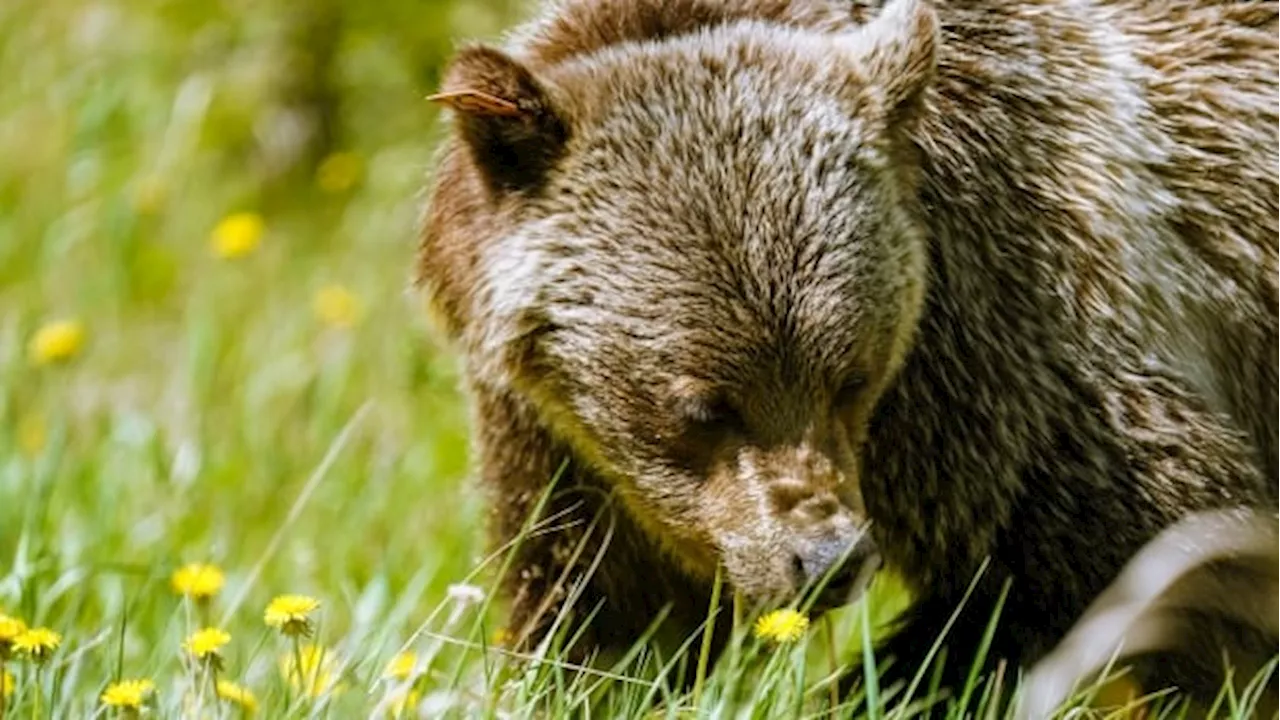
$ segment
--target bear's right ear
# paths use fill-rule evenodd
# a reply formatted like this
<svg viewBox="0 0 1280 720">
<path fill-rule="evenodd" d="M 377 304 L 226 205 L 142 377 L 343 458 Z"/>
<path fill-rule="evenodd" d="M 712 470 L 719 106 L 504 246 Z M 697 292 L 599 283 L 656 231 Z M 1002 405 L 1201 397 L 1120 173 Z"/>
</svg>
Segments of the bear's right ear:
<svg viewBox="0 0 1280 720">
<path fill-rule="evenodd" d="M 875 18 L 844 39 L 846 50 L 859 60 L 870 83 L 869 91 L 875 98 L 881 124 L 892 131 L 899 132 L 914 121 L 924 92 L 935 80 L 940 40 L 940 22 L 928 0 L 889 0 Z"/>
<path fill-rule="evenodd" d="M 545 88 L 526 67 L 499 50 L 480 46 L 462 50 L 446 69 L 441 91 L 426 98 L 450 107 L 457 115 L 458 129 L 491 190 L 497 192 L 526 190 L 538 185 L 562 152 L 569 133 L 567 124 L 556 110 Z"/>
</svg>

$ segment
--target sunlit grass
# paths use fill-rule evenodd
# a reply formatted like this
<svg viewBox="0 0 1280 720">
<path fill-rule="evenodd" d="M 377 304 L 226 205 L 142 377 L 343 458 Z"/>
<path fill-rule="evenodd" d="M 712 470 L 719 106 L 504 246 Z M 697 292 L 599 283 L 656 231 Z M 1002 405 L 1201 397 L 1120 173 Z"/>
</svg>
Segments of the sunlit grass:
<svg viewBox="0 0 1280 720">
<path fill-rule="evenodd" d="M 235 10 L 195 3 L 86 3 L 55 0 L 1 4 L 0 64 L 11 79 L 0 90 L 0 363 L 0 610 L 63 635 L 39 676 L 17 655 L 4 664 L 14 679 L 8 714 L 87 718 L 99 710 L 109 684 L 140 678 L 155 683 L 150 703 L 176 717 L 194 679 L 181 643 L 203 626 L 222 627 L 232 638 L 222 649 L 221 694 L 204 687 L 202 703 L 246 688 L 264 713 L 280 709 L 288 693 L 279 671 L 280 644 L 261 620 L 268 601 L 278 593 L 305 592 L 324 601 L 316 630 L 343 672 L 372 679 L 482 551 L 482 499 L 466 481 L 467 428 L 453 363 L 427 340 L 409 284 L 417 206 L 436 131 L 421 88 L 448 47 L 429 45 L 414 53 L 382 39 L 412 13 L 427 13 L 417 37 L 458 31 L 436 22 L 449 8 L 387 7 L 384 14 L 353 14 L 341 56 L 343 82 L 352 85 L 341 144 L 316 173 L 271 183 L 256 156 L 254 136 L 272 123 L 274 48 L 291 4 L 257 4 Z M 211 591 L 189 578 L 187 600 L 171 586 L 174 571 L 192 562 L 215 564 L 226 577 Z M 326 454 L 362 405 L 367 411 L 326 462 Z M 494 30 L 505 17 L 501 8 L 471 14 Z M 361 689 L 339 699 L 351 708 L 377 702 Z"/>
</svg>

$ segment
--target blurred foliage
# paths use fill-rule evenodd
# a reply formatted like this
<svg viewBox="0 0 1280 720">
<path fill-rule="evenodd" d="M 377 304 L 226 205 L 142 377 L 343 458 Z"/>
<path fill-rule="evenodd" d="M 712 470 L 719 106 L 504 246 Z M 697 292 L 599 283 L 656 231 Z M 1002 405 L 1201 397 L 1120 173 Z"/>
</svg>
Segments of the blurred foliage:
<svg viewBox="0 0 1280 720">
<path fill-rule="evenodd" d="M 123 623 L 127 630 L 89 655 L 98 679 L 121 658 L 142 669 L 176 652 L 168 572 L 186 560 L 212 560 L 227 568 L 231 593 L 247 592 L 249 627 L 271 593 L 308 588 L 328 598 L 326 621 L 342 631 L 396 605 L 402 623 L 442 597 L 447 583 L 466 574 L 481 551 L 482 498 L 466 487 L 467 429 L 453 360 L 430 343 L 411 284 L 417 217 L 434 144 L 441 135 L 436 109 L 425 101 L 457 39 L 493 38 L 525 10 L 512 0 L 469 1 L 7 0 L 0 4 L 0 347 L 0 607 L 61 628 L 73 649 Z M 365 402 L 370 410 L 296 519 L 288 520 L 300 491 L 342 428 Z M 72 358 L 31 349 L 42 329 L 66 349 L 66 327 L 77 328 Z M 405 640 L 401 625 L 390 623 L 387 642 Z M 288 523 L 277 549 L 271 540 Z"/>
</svg>

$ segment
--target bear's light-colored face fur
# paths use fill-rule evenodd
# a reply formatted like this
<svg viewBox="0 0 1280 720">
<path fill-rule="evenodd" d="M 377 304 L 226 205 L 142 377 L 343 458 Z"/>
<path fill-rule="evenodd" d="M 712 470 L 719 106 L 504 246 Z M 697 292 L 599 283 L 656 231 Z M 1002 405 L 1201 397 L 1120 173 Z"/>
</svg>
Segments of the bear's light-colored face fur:
<svg viewBox="0 0 1280 720">
<path fill-rule="evenodd" d="M 924 245 L 908 197 L 910 179 L 890 158 L 904 149 L 898 110 L 926 84 L 906 71 L 932 65 L 932 27 L 905 5 L 865 33 L 835 38 L 742 23 L 667 42 L 605 53 L 536 74 L 530 87 L 563 125 L 565 138 L 544 175 L 494 201 L 506 227 L 484 254 L 469 341 L 471 361 L 531 400 L 556 434 L 617 489 L 640 524 L 690 573 L 708 579 L 722 563 L 734 588 L 751 599 L 788 598 L 850 548 L 867 527 L 859 489 L 859 449 L 870 413 L 908 349 L 924 289 Z M 491 55 L 483 78 L 495 74 Z M 734 100 L 746 94 L 768 102 Z"/>
</svg>

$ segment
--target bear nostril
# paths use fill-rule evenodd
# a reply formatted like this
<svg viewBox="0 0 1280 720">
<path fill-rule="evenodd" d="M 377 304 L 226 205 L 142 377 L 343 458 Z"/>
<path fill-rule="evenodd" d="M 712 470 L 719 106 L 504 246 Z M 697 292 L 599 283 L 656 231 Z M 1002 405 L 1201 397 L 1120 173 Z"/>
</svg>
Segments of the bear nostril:
<svg viewBox="0 0 1280 720">
<path fill-rule="evenodd" d="M 851 545 L 848 540 L 830 541 L 816 545 L 808 552 L 793 558 L 793 566 L 798 563 L 802 584 L 814 589 L 818 589 L 817 606 L 826 609 L 843 605 L 856 599 L 856 595 L 880 566 L 878 549 L 869 537 L 863 535 Z"/>
<path fill-rule="evenodd" d="M 798 554 L 793 554 L 791 558 L 791 568 L 793 579 L 797 586 L 803 586 L 809 579 L 809 574 L 807 571 L 806 565 L 802 557 Z"/>
<path fill-rule="evenodd" d="M 842 563 L 828 579 L 825 586 L 824 590 L 841 591 L 850 589 L 856 577 L 858 569 L 858 565 L 852 559 L 848 562 Z"/>
<path fill-rule="evenodd" d="M 847 538 L 839 538 L 815 543 L 799 556 L 805 583 L 817 583 L 832 570 L 834 565 L 844 560 L 845 556 L 855 550 Z"/>
</svg>

